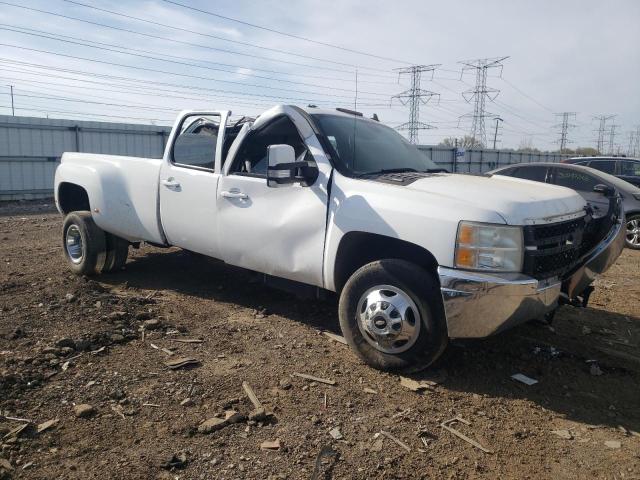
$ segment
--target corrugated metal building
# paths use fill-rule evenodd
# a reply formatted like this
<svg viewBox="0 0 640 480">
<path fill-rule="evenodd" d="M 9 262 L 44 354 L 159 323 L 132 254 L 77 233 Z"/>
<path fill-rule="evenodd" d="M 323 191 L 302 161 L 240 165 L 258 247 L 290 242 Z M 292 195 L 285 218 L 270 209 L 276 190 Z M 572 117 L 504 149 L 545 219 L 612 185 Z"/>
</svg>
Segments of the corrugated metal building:
<svg viewBox="0 0 640 480">
<path fill-rule="evenodd" d="M 159 158 L 163 155 L 164 147 L 171 127 L 148 125 L 53 119 L 1 115 L 0 120 L 0 200 L 43 198 L 52 197 L 54 173 L 63 152 L 74 151 Z"/>
<path fill-rule="evenodd" d="M 100 122 L 6 116 L 0 117 L 0 200 L 16 200 L 52 197 L 54 173 L 63 152 L 68 151 L 161 158 L 171 127 L 148 125 Z M 468 150 L 463 153 L 453 148 L 423 145 L 418 148 L 440 166 L 452 172 L 471 173 L 482 173 L 505 164 L 545 161 L 558 162 L 563 156 L 556 154 L 542 154 L 487 150 Z"/>
</svg>

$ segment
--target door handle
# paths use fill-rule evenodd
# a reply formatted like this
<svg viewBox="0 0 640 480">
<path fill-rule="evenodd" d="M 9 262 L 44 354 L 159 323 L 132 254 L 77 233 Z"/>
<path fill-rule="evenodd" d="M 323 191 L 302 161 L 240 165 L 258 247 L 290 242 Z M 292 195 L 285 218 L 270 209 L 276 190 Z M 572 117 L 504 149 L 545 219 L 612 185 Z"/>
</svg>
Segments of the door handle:
<svg viewBox="0 0 640 480">
<path fill-rule="evenodd" d="M 167 179 L 160 182 L 166 187 L 172 189 L 176 189 L 180 187 L 180 183 L 177 182 L 171 179 Z"/>
<path fill-rule="evenodd" d="M 248 195 L 238 190 L 234 189 L 230 191 L 222 191 L 221 194 L 222 197 L 234 199 L 242 199 L 244 200 L 249 198 Z"/>
</svg>

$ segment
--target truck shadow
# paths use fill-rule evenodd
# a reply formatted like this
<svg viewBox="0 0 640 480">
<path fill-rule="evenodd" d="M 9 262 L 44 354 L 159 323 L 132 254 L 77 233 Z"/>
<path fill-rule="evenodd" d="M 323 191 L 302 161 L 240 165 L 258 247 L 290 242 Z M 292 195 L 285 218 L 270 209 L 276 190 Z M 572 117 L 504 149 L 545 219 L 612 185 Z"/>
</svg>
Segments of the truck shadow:
<svg viewBox="0 0 640 480">
<path fill-rule="evenodd" d="M 446 372 L 446 379 L 440 387 L 448 392 L 466 396 L 476 394 L 487 407 L 479 408 L 498 417 L 513 407 L 512 401 L 523 402 L 550 417 L 550 431 L 554 418 L 575 421 L 594 426 L 622 427 L 640 432 L 640 319 L 603 310 L 562 307 L 556 316 L 553 329 L 543 325 L 527 324 L 487 339 L 474 341 L 453 341 L 443 356 L 429 371 L 412 376 L 417 379 L 431 375 L 435 371 Z M 180 250 L 145 249 L 142 255 L 137 255 L 128 262 L 126 271 L 102 276 L 100 281 L 114 285 L 124 284 L 147 290 L 172 291 L 183 295 L 240 305 L 246 308 L 266 309 L 268 313 L 339 334 L 336 297 L 323 300 L 302 300 L 291 294 L 262 285 L 258 275 Z M 514 381 L 510 375 L 521 373 L 537 380 L 537 384 L 529 386 Z"/>
</svg>

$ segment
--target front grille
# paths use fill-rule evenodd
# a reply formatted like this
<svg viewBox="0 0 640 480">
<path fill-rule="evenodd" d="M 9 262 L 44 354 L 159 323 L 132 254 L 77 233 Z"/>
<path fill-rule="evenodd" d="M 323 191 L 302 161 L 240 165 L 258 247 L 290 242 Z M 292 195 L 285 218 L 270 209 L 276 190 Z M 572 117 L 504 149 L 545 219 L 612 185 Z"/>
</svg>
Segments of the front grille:
<svg viewBox="0 0 640 480">
<path fill-rule="evenodd" d="M 525 251 L 523 272 L 535 278 L 543 279 L 562 275 L 572 269 L 578 262 L 584 249 L 584 238 L 585 226 L 590 217 L 580 217 L 582 218 L 552 224 L 524 226 L 524 235 Z"/>
<path fill-rule="evenodd" d="M 596 218 L 592 217 L 593 210 L 589 206 L 585 208 L 586 214 L 581 218 L 550 224 L 525 226 L 523 230 L 525 247 L 523 272 L 537 279 L 544 279 L 556 277 L 564 278 L 566 274 L 571 273 L 578 267 L 583 257 L 594 249 L 606 237 L 618 220 L 621 213 L 621 198 L 617 195 L 609 198 L 609 207 L 606 215 Z"/>
</svg>

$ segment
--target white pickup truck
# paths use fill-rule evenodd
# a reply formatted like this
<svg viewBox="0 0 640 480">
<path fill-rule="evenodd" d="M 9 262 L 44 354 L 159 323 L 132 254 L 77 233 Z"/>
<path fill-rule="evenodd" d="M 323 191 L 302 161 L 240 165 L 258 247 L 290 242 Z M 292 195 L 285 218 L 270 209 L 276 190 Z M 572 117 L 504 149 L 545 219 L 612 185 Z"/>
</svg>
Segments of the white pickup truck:
<svg viewBox="0 0 640 480">
<path fill-rule="evenodd" d="M 522 322 L 550 315 L 560 302 L 586 303 L 595 275 L 605 271 L 618 257 L 624 245 L 623 216 L 618 198 L 606 189 L 601 194 L 611 196 L 609 214 L 594 219 L 582 197 L 572 190 L 514 178 L 447 174 L 394 130 L 357 112 L 277 105 L 255 118 L 232 119 L 230 111 L 184 111 L 176 120 L 162 160 L 97 154 L 65 153 L 55 175 L 56 205 L 64 215 L 63 248 L 72 271 L 83 276 L 123 268 L 130 245 L 144 242 L 161 246 L 176 246 L 263 274 L 267 278 L 339 293 L 339 321 L 347 342 L 366 363 L 383 370 L 408 371 L 429 366 L 443 351 L 449 338 L 482 338 Z"/>
</svg>

